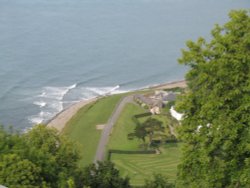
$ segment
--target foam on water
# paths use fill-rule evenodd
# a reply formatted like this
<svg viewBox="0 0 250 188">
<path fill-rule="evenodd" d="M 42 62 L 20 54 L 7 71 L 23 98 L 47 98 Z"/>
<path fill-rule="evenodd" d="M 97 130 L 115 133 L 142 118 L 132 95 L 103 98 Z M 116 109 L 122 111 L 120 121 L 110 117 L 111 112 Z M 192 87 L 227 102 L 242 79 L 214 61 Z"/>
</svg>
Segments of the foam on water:
<svg viewBox="0 0 250 188">
<path fill-rule="evenodd" d="M 75 88 L 76 88 L 77 84 L 74 84 L 68 87 L 45 87 L 43 90 L 42 94 L 38 96 L 41 96 L 39 97 L 49 98 L 53 99 L 62 100 L 65 95 L 71 90 Z"/>
<path fill-rule="evenodd" d="M 77 87 L 77 84 L 75 84 L 65 87 L 54 87 L 48 86 L 43 88 L 40 94 L 35 97 L 33 104 L 38 106 L 39 108 L 39 113 L 35 115 L 28 117 L 29 122 L 32 124 L 39 124 L 52 118 L 54 115 L 63 110 L 63 100 L 65 96 L 66 95 L 73 89 Z"/>
<path fill-rule="evenodd" d="M 39 124 L 49 120 L 54 117 L 54 116 L 65 108 L 73 104 L 82 100 L 86 100 L 99 96 L 106 96 L 106 95 L 122 93 L 127 92 L 127 90 L 120 90 L 120 86 L 119 85 L 112 87 L 78 87 L 77 88 L 78 84 L 73 84 L 73 85 L 65 87 L 55 87 L 47 86 L 42 89 L 40 94 L 35 97 L 34 100 L 33 104 L 39 107 L 39 112 L 36 114 L 28 117 L 29 122 L 33 125 L 34 124 Z"/>
<path fill-rule="evenodd" d="M 39 124 L 43 122 L 45 120 L 41 117 L 37 116 L 30 116 L 32 117 L 28 117 L 28 120 L 33 124 Z"/>
<path fill-rule="evenodd" d="M 89 91 L 98 96 L 106 95 L 111 94 L 115 91 L 119 89 L 121 87 L 118 85 L 114 87 L 88 87 L 84 88 L 88 91 Z"/>
<path fill-rule="evenodd" d="M 34 104 L 40 107 L 41 108 L 45 106 L 46 106 L 47 103 L 43 101 L 36 101 L 32 104 Z"/>
</svg>

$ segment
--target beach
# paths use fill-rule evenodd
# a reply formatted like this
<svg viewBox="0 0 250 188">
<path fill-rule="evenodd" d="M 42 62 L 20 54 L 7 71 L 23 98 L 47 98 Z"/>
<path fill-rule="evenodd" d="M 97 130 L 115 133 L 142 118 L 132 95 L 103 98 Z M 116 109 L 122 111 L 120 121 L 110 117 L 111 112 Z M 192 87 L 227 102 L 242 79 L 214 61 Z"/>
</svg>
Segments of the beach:
<svg viewBox="0 0 250 188">
<path fill-rule="evenodd" d="M 100 98 L 101 97 L 98 97 L 87 100 L 84 100 L 70 106 L 59 113 L 54 117 L 47 123 L 47 126 L 50 127 L 54 128 L 60 132 L 63 130 L 67 123 L 80 109 L 86 105 L 91 103 L 94 102 Z M 182 81 L 177 81 L 166 83 L 161 84 L 149 87 L 144 89 L 150 90 L 151 89 L 157 90 L 175 88 L 175 87 L 179 87 L 183 88 L 186 87 L 186 81 L 184 80 L 180 80 Z"/>
<path fill-rule="evenodd" d="M 179 80 L 181 81 L 177 81 L 166 83 L 161 84 L 154 86 L 148 88 L 150 89 L 154 89 L 158 90 L 165 89 L 169 89 L 177 87 L 184 88 L 187 86 L 186 83 L 186 81 L 184 80 Z"/>
</svg>

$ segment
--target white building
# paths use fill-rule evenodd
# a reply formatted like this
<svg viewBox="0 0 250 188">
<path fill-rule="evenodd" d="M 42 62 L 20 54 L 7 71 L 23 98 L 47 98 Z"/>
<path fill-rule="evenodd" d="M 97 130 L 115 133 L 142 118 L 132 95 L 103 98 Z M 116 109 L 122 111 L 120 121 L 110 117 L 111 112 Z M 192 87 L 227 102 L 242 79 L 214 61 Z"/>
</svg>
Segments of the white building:
<svg viewBox="0 0 250 188">
<path fill-rule="evenodd" d="M 173 117 L 179 121 L 182 120 L 184 114 L 179 113 L 173 109 L 175 108 L 172 106 L 170 109 L 170 113 L 172 116 Z"/>
</svg>

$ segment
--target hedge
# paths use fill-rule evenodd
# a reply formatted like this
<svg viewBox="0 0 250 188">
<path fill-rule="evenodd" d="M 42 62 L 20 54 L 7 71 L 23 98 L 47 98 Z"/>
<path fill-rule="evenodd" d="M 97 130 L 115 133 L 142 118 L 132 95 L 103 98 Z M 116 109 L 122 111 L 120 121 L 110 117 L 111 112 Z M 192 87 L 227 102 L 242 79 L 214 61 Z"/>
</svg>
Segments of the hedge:
<svg viewBox="0 0 250 188">
<path fill-rule="evenodd" d="M 110 160 L 111 158 L 112 153 L 121 154 L 154 154 L 157 152 L 154 150 L 138 151 L 121 150 L 117 150 L 112 149 L 108 150 L 108 155 L 107 159 Z"/>
<path fill-rule="evenodd" d="M 145 113 L 134 115 L 135 118 L 140 118 L 149 116 L 153 115 L 149 112 Z"/>
</svg>

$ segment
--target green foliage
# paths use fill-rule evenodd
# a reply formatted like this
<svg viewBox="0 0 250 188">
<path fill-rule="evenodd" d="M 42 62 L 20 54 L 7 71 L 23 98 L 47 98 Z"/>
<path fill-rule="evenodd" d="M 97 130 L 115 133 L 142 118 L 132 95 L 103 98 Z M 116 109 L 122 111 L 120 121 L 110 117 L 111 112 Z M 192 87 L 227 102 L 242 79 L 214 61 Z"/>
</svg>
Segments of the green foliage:
<svg viewBox="0 0 250 188">
<path fill-rule="evenodd" d="M 173 87 L 175 88 L 164 89 L 164 91 L 169 91 L 176 92 L 180 92 L 181 93 L 185 91 L 185 88 L 177 87 Z"/>
<path fill-rule="evenodd" d="M 108 150 L 108 153 L 107 160 L 110 160 L 113 153 L 114 154 L 133 154 L 131 155 L 136 154 L 154 154 L 157 152 L 154 150 L 136 150 L 138 151 L 131 150 L 133 151 L 129 150 L 118 150 L 110 149 L 112 150 Z"/>
<path fill-rule="evenodd" d="M 50 182 L 51 186 L 56 187 L 59 185 L 64 186 L 67 184 L 67 178 L 75 174 L 75 169 L 77 169 L 77 162 L 80 158 L 78 152 L 75 147 L 72 147 L 73 143 L 66 139 L 66 138 L 59 135 L 56 130 L 49 129 L 41 125 L 35 127 L 30 131 L 24 135 L 24 139 L 29 147 L 28 156 L 30 160 L 35 162 L 38 166 L 42 166 L 42 170 L 41 174 L 46 182 Z"/>
<path fill-rule="evenodd" d="M 188 65 L 191 69 L 186 76 L 188 87 L 188 91 L 183 96 L 179 102 L 179 111 L 185 112 L 185 118 L 182 122 L 182 127 L 180 131 L 181 138 L 185 143 L 182 163 L 179 167 L 178 183 L 178 187 L 246 187 L 250 185 L 249 161 L 250 159 L 250 82 L 250 21 L 249 12 L 241 10 L 239 11 L 230 11 L 230 21 L 221 27 L 217 25 L 211 32 L 212 36 L 211 42 L 207 43 L 203 38 L 199 38 L 197 42 L 188 41 L 187 44 L 188 49 L 182 51 L 182 57 L 178 60 L 182 64 Z"/>
<path fill-rule="evenodd" d="M 3 184 L 8 186 L 9 188 L 14 187 L 12 188 L 23 187 L 31 188 L 40 187 L 37 185 L 41 185 L 43 184 L 42 179 L 40 176 L 41 169 L 34 164 L 30 161 L 26 159 L 21 159 L 18 155 L 14 154 L 9 154 L 1 156 L 0 165 L 0 180 Z"/>
<path fill-rule="evenodd" d="M 174 186 L 173 184 L 169 183 L 167 178 L 160 174 L 154 174 L 153 177 L 153 179 L 146 179 L 145 182 L 145 186 L 144 184 L 143 188 L 173 188 Z"/>
<path fill-rule="evenodd" d="M 0 132 L 1 146 L 0 161 L 0 183 L 9 187 L 55 187 L 61 187 L 65 188 L 69 186 L 69 180 L 74 181 L 78 187 L 81 187 L 80 174 L 80 170 L 77 165 L 79 158 L 78 150 L 73 145 L 73 143 L 58 134 L 56 130 L 47 128 L 41 124 L 33 128 L 28 132 L 24 134 L 18 134 L 8 133 L 1 129 Z"/>
<path fill-rule="evenodd" d="M 129 134 L 128 133 L 128 138 L 132 138 L 135 137 L 139 139 L 143 140 L 144 144 L 146 140 L 145 138 L 148 137 L 149 139 L 149 145 L 151 145 L 153 140 L 153 138 L 162 140 L 165 139 L 164 133 L 165 131 L 165 127 L 161 124 L 164 124 L 160 121 L 151 117 L 144 122 L 140 124 L 139 122 L 134 129 L 134 132 Z"/>
<path fill-rule="evenodd" d="M 92 164 L 85 168 L 83 175 L 84 179 L 83 178 L 84 186 L 88 186 L 92 188 L 128 188 L 130 187 L 129 182 L 129 178 L 125 177 L 125 178 L 120 177 L 119 171 L 116 168 L 115 170 L 114 164 L 108 161 L 104 161 L 106 162 L 98 162 L 98 164 Z"/>
<path fill-rule="evenodd" d="M 0 155 L 7 154 L 8 154 L 10 150 L 13 151 L 18 152 L 22 152 L 22 149 L 19 148 L 24 148 L 23 144 L 24 144 L 19 134 L 15 133 L 10 129 L 8 132 L 4 130 L 3 126 L 0 126 Z"/>
</svg>

